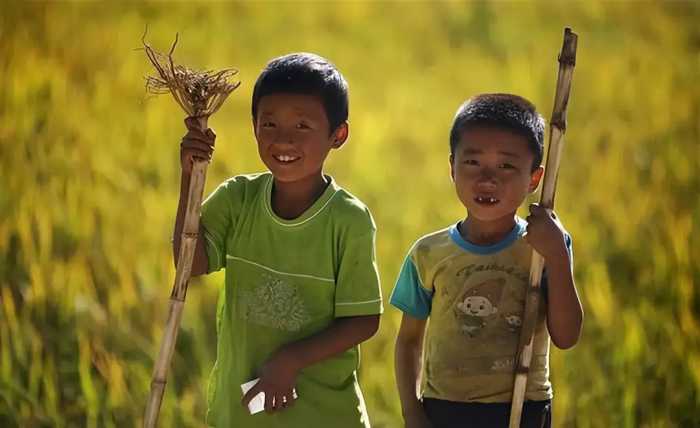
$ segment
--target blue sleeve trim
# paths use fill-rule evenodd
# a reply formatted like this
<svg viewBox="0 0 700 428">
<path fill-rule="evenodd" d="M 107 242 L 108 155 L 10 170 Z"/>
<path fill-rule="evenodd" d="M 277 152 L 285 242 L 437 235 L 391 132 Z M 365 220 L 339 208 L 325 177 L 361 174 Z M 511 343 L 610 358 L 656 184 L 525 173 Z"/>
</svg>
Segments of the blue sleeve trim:
<svg viewBox="0 0 700 428">
<path fill-rule="evenodd" d="M 432 300 L 432 293 L 424 288 L 415 266 L 409 255 L 405 260 L 393 291 L 390 300 L 391 304 L 406 313 L 418 319 L 426 319 L 430 315 Z"/>
</svg>

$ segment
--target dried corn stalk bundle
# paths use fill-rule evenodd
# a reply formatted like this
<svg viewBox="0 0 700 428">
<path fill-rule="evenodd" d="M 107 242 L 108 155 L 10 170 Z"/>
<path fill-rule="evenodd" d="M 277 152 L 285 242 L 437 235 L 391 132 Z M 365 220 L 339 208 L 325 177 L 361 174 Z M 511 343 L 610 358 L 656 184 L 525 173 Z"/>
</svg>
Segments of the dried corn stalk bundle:
<svg viewBox="0 0 700 428">
<path fill-rule="evenodd" d="M 217 111 L 231 92 L 239 86 L 240 82 L 230 81 L 239 71 L 231 68 L 218 71 L 197 71 L 184 66 L 174 64 L 172 56 L 178 41 L 177 35 L 169 53 L 165 55 L 155 50 L 145 42 L 145 33 L 142 41 L 146 55 L 159 75 L 146 77 L 146 88 L 148 92 L 155 94 L 164 94 L 170 92 L 177 102 L 188 115 L 196 117 L 209 116 Z"/>
</svg>

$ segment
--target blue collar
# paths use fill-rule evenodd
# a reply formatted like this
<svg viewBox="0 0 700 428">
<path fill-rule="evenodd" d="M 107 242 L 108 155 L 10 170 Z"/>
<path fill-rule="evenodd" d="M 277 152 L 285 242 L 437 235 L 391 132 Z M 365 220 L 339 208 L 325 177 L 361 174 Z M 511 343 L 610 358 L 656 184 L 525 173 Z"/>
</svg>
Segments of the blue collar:
<svg viewBox="0 0 700 428">
<path fill-rule="evenodd" d="M 526 222 L 522 219 L 516 216 L 516 223 L 512 230 L 499 242 L 489 245 L 478 245 L 468 242 L 461 236 L 457 226 L 459 223 L 454 224 L 449 227 L 449 235 L 453 241 L 453 242 L 466 251 L 477 254 L 484 255 L 492 254 L 500 251 L 506 248 L 512 244 L 525 233 L 526 227 Z"/>
</svg>

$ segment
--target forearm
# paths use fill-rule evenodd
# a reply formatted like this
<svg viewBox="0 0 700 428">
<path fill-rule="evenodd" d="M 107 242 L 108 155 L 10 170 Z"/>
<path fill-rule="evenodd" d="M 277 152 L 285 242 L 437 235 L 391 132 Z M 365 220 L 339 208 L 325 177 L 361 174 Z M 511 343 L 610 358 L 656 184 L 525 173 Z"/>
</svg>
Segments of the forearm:
<svg viewBox="0 0 700 428">
<path fill-rule="evenodd" d="M 567 252 L 558 257 L 553 257 L 545 261 L 545 266 L 547 270 L 548 292 L 547 323 L 552 340 L 557 347 L 564 349 L 574 346 L 577 342 L 581 331 L 583 319 L 583 310 L 576 289 Z"/>
<path fill-rule="evenodd" d="M 422 340 L 418 339 L 406 340 L 398 336 L 395 349 L 395 375 L 404 419 L 408 420 L 414 416 L 416 412 L 422 412 L 422 407 L 419 399 L 420 387 L 420 382 L 422 363 Z"/>
<path fill-rule="evenodd" d="M 277 352 L 286 354 L 294 364 L 298 371 L 311 365 L 339 354 L 373 336 L 377 331 L 379 324 L 379 315 L 336 318 L 329 327 L 314 335 L 286 345 Z"/>
<path fill-rule="evenodd" d="M 182 234 L 184 226 L 185 216 L 187 205 L 190 181 L 191 176 L 190 173 L 183 171 L 181 176 L 180 193 L 172 240 L 173 246 L 173 259 L 176 265 L 179 259 Z M 197 276 L 207 272 L 208 264 L 204 242 L 203 229 L 200 224 L 198 237 L 192 263 L 191 276 Z"/>
</svg>

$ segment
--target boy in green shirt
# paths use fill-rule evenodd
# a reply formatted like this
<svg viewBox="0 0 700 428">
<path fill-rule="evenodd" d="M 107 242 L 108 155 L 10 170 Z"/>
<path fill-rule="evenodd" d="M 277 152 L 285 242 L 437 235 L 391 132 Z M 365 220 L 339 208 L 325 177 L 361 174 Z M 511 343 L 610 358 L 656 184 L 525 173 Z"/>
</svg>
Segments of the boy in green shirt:
<svg viewBox="0 0 700 428">
<path fill-rule="evenodd" d="M 545 258 L 543 282 L 544 304 L 540 306 L 533 346 L 533 357 L 527 384 L 521 427 L 550 427 L 552 390 L 549 378 L 549 338 L 558 347 L 564 349 L 574 346 L 581 331 L 583 314 L 572 274 L 571 238 L 553 214 L 533 203 L 526 221 L 518 217 L 515 212 L 527 195 L 536 189 L 543 174 L 542 162 L 544 121 L 530 102 L 518 96 L 506 94 L 483 94 L 470 99 L 459 108 L 450 133 L 450 168 L 457 195 L 467 212 L 465 219 L 419 239 L 409 251 L 391 297 L 391 304 L 404 312 L 395 347 L 396 375 L 406 427 L 507 427 L 513 390 L 515 356 L 521 329 L 531 256 L 533 248 Z"/>
<path fill-rule="evenodd" d="M 272 59 L 258 78 L 252 96 L 252 118 L 259 154 L 270 172 L 236 176 L 224 182 L 203 202 L 200 233 L 192 267 L 192 276 L 226 268 L 225 285 L 221 291 L 217 320 L 217 359 L 209 381 L 207 424 L 219 427 L 306 427 L 321 423 L 341 427 L 370 427 L 356 372 L 359 362 L 359 344 L 374 335 L 378 328 L 382 304 L 374 250 L 375 224 L 367 207 L 323 172 L 323 163 L 329 152 L 342 146 L 348 137 L 348 106 L 347 83 L 335 66 L 317 55 L 302 53 Z M 182 175 L 180 201 L 174 235 L 174 255 L 178 256 L 192 157 L 211 159 L 215 137 L 213 131 L 199 129 L 196 120 L 186 119 L 187 131 L 181 146 Z M 251 414 L 247 405 L 262 391 L 267 414 Z M 258 377 L 259 381 L 243 395 L 240 386 Z"/>
</svg>

